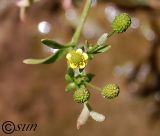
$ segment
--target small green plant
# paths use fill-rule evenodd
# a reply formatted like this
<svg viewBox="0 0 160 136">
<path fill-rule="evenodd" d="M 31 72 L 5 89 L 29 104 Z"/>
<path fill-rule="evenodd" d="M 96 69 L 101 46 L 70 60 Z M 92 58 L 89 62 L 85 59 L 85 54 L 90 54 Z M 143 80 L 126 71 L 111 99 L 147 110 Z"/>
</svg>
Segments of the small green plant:
<svg viewBox="0 0 160 136">
<path fill-rule="evenodd" d="M 66 92 L 74 91 L 73 100 L 78 103 L 83 103 L 84 105 L 83 109 L 77 121 L 77 128 L 81 128 L 79 127 L 85 123 L 90 115 L 94 120 L 101 122 L 106 118 L 103 115 L 93 111 L 90 106 L 89 103 L 90 93 L 88 87 L 90 87 L 96 90 L 105 98 L 112 99 L 118 96 L 118 95 L 120 91 L 119 86 L 116 84 L 106 84 L 104 87 L 100 88 L 90 83 L 95 75 L 91 73 L 86 73 L 85 68 L 87 65 L 88 61 L 93 60 L 93 59 L 97 54 L 107 52 L 111 47 L 110 45 L 106 44 L 108 38 L 114 35 L 112 34 L 125 32 L 131 24 L 131 20 L 128 14 L 124 13 L 122 13 L 115 17 L 114 21 L 112 23 L 112 31 L 108 33 L 104 33 L 98 40 L 97 43 L 93 44 L 86 41 L 83 45 L 79 47 L 79 44 L 78 44 L 81 31 L 83 27 L 88 14 L 91 7 L 92 0 L 86 0 L 85 6 L 80 19 L 80 22 L 70 42 L 63 44 L 58 43 L 55 41 L 48 39 L 42 39 L 41 42 L 45 45 L 49 47 L 54 49 L 58 49 L 58 51 L 50 56 L 46 58 L 42 59 L 27 59 L 23 61 L 26 64 L 48 64 L 53 63 L 60 59 L 64 57 L 66 58 L 68 67 L 67 66 L 67 71 L 65 76 L 66 82 L 67 80 Z"/>
</svg>

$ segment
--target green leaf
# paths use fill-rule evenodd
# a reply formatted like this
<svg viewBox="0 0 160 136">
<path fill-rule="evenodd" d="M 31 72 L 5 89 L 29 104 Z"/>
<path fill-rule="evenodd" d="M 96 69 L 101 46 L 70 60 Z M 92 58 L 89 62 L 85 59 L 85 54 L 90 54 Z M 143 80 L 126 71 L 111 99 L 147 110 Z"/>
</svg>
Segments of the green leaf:
<svg viewBox="0 0 160 136">
<path fill-rule="evenodd" d="M 42 39 L 41 41 L 44 45 L 48 45 L 47 46 L 52 48 L 55 49 L 62 49 L 72 47 L 70 46 L 65 46 L 61 44 L 57 43 L 57 42 L 50 39 Z"/>
<path fill-rule="evenodd" d="M 93 54 L 88 54 L 89 59 L 91 60 L 95 57 L 94 56 Z"/>
<path fill-rule="evenodd" d="M 70 83 L 69 83 L 66 88 L 65 91 L 68 92 L 69 92 L 76 88 L 76 86 L 74 82 Z"/>
<path fill-rule="evenodd" d="M 73 81 L 72 77 L 70 77 L 67 73 L 65 76 L 66 81 L 71 82 Z"/>
<path fill-rule="evenodd" d="M 87 77 L 86 82 L 91 82 L 93 78 L 95 75 L 91 73 L 89 73 L 85 76 Z"/>
<path fill-rule="evenodd" d="M 74 81 L 74 70 L 72 68 L 68 68 L 67 70 L 67 74 L 65 76 L 66 81 L 70 82 Z"/>
<path fill-rule="evenodd" d="M 96 50 L 95 54 L 96 53 L 101 53 L 105 52 L 111 48 L 111 46 L 109 45 L 105 45 L 100 47 Z"/>
<path fill-rule="evenodd" d="M 101 45 L 97 45 L 95 46 L 87 52 L 90 54 L 94 54 L 101 53 L 105 52 L 111 48 L 111 46 L 110 45 L 106 45 L 100 46 Z"/>
<path fill-rule="evenodd" d="M 28 64 L 49 64 L 54 62 L 58 60 L 63 57 L 66 53 L 68 51 L 64 50 L 60 50 L 58 51 L 54 54 L 53 54 L 46 58 L 42 59 L 31 59 L 33 58 L 29 59 L 25 59 L 23 62 L 23 63 Z"/>
<path fill-rule="evenodd" d="M 83 67 L 83 69 L 79 69 L 79 72 L 82 73 L 84 69 Z"/>
<path fill-rule="evenodd" d="M 87 53 L 90 54 L 94 52 L 98 46 L 97 45 L 95 46 L 89 46 Z"/>
<path fill-rule="evenodd" d="M 74 77 L 74 70 L 72 68 L 68 68 L 67 70 L 67 74 L 71 77 Z"/>
</svg>

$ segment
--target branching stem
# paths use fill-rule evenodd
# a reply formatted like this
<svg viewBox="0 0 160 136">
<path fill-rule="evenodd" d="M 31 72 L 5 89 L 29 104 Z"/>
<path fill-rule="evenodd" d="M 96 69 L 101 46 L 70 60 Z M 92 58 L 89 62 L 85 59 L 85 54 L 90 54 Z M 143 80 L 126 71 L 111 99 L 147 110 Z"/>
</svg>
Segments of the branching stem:
<svg viewBox="0 0 160 136">
<path fill-rule="evenodd" d="M 100 92 L 101 92 L 101 88 L 98 87 L 90 83 L 86 82 L 85 83 L 85 84 L 94 89 Z"/>
</svg>

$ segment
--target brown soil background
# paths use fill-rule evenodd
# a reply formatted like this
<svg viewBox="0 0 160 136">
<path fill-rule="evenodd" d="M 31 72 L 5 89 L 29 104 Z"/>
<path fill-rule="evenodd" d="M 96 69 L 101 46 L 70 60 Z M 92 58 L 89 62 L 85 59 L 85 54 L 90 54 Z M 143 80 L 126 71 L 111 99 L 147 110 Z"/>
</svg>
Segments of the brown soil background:
<svg viewBox="0 0 160 136">
<path fill-rule="evenodd" d="M 107 42 L 112 45 L 112 49 L 107 53 L 97 56 L 87 67 L 88 71 L 95 73 L 97 75 L 92 82 L 102 87 L 107 82 L 115 82 L 119 84 L 121 89 L 121 92 L 118 98 L 114 100 L 106 100 L 97 93 L 91 90 L 92 94 L 90 103 L 96 111 L 106 115 L 106 120 L 102 123 L 98 123 L 90 119 L 86 125 L 79 130 L 76 129 L 76 120 L 83 106 L 75 103 L 72 98 L 72 93 L 68 93 L 64 92 L 66 83 L 65 82 L 64 77 L 66 69 L 66 60 L 64 59 L 54 64 L 46 65 L 26 65 L 22 63 L 23 59 L 30 57 L 43 57 L 50 54 L 44 51 L 40 42 L 40 38 L 51 38 L 60 40 L 63 43 L 70 40 L 73 30 L 73 28 L 66 19 L 64 15 L 64 10 L 58 9 L 57 5 L 46 3 L 41 2 L 32 6 L 27 13 L 27 21 L 23 23 L 19 21 L 18 12 L 18 8 L 13 5 L 9 5 L 5 10 L 1 11 L 0 20 L 0 116 L 1 124 L 5 121 L 10 120 L 16 123 L 28 123 L 35 122 L 39 125 L 35 132 L 16 132 L 12 135 L 48 136 L 71 136 L 75 135 L 80 136 L 130 136 L 160 136 L 160 122 L 158 119 L 152 120 L 150 115 L 154 109 L 153 107 L 154 99 L 153 94 L 145 98 L 138 97 L 132 94 L 130 90 L 126 86 L 126 78 L 117 76 L 114 72 L 115 67 L 131 62 L 135 65 L 145 58 L 150 51 L 151 43 L 145 39 L 140 29 L 130 29 L 124 34 L 114 36 Z M 88 20 L 95 22 L 105 32 L 110 30 L 110 23 L 104 18 L 104 9 L 109 3 L 101 3 L 92 9 Z M 39 22 L 45 20 L 49 21 L 53 27 L 48 35 L 43 35 L 38 32 L 37 25 Z M 145 23 L 150 23 L 147 13 L 143 11 L 135 11 L 130 13 L 134 17 L 139 17 L 142 26 Z M 96 42 L 97 38 L 95 37 L 89 40 L 91 42 Z M 84 36 L 80 41 L 84 42 Z M 1 130 L 0 131 L 0 135 L 4 135 Z M 81 8 L 75 8 L 77 11 L 81 9 Z M 3 0 L 0 3 L 3 3 Z"/>
</svg>

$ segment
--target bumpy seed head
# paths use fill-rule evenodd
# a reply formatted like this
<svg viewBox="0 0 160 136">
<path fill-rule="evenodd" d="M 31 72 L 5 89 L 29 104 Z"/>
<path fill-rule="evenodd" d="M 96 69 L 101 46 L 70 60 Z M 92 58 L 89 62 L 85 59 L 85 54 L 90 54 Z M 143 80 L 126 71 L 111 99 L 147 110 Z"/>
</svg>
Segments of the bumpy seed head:
<svg viewBox="0 0 160 136">
<path fill-rule="evenodd" d="M 131 19 L 127 13 L 122 13 L 117 16 L 115 18 L 112 23 L 112 27 L 113 31 L 118 32 L 116 33 L 121 33 L 126 31 L 131 24 Z"/>
<path fill-rule="evenodd" d="M 109 84 L 107 85 L 103 88 L 101 93 L 105 98 L 112 99 L 118 96 L 120 91 L 120 89 L 118 85 L 116 84 Z"/>
<path fill-rule="evenodd" d="M 73 50 L 67 54 L 66 58 L 67 58 L 69 66 L 74 69 L 74 68 L 78 68 L 82 69 L 86 66 L 88 58 L 88 55 L 81 50 L 83 49 L 76 49 L 78 50 Z"/>
<path fill-rule="evenodd" d="M 77 90 L 76 90 L 73 96 L 75 102 L 79 103 L 83 103 L 87 101 L 88 99 L 89 101 L 90 94 L 85 88 L 81 88 Z"/>
</svg>

